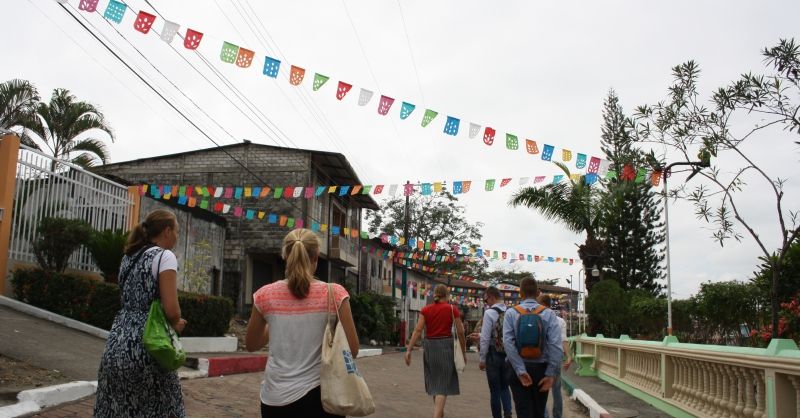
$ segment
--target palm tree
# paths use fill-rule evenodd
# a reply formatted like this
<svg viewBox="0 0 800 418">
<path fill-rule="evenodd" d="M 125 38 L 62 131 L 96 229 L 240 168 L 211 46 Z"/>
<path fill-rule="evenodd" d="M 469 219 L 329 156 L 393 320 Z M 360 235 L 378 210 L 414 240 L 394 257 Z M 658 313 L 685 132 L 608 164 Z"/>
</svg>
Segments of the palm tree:
<svg viewBox="0 0 800 418">
<path fill-rule="evenodd" d="M 86 168 L 94 166 L 98 161 L 105 164 L 109 156 L 106 146 L 103 141 L 93 136 L 97 130 L 107 133 L 113 143 L 114 137 L 113 130 L 105 120 L 100 110 L 90 103 L 80 101 L 66 89 L 55 89 L 49 103 L 39 102 L 35 109 L 35 113 L 24 122 L 25 133 L 32 133 L 34 137 L 22 142 L 43 152 L 43 145 L 53 157 L 70 161 L 74 164 Z"/>
<path fill-rule="evenodd" d="M 39 100 L 39 96 L 35 87 L 28 80 L 13 79 L 0 84 L 0 129 L 11 130 L 12 128 L 19 127 L 24 123 L 32 112 Z"/>
<path fill-rule="evenodd" d="M 578 245 L 578 254 L 584 268 L 587 291 L 591 290 L 594 284 L 601 280 L 604 255 L 604 242 L 598 235 L 601 216 L 599 201 L 600 196 L 596 188 L 586 182 L 583 174 L 577 181 L 572 179 L 568 168 L 563 163 L 555 162 L 556 165 L 564 171 L 569 181 L 546 185 L 542 187 L 530 187 L 524 188 L 514 194 L 508 204 L 514 207 L 522 206 L 538 210 L 546 219 L 559 221 L 569 230 L 577 233 L 586 232 L 586 238 L 584 244 Z M 601 272 L 600 277 L 594 277 L 591 273 L 596 266 Z"/>
</svg>

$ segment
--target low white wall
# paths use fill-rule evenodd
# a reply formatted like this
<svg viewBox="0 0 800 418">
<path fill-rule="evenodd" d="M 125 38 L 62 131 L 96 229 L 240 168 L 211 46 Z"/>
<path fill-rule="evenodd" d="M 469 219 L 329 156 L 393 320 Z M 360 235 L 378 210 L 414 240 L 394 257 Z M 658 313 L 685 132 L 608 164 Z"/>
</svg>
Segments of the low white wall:
<svg viewBox="0 0 800 418">
<path fill-rule="evenodd" d="M 0 304 L 28 315 L 47 320 L 71 328 L 78 330 L 103 339 L 107 339 L 109 332 L 107 331 L 79 321 L 56 314 L 51 312 L 4 296 L 0 296 Z"/>
<path fill-rule="evenodd" d="M 184 350 L 187 353 L 206 353 L 229 352 L 236 352 L 238 343 L 237 337 L 185 337 L 180 339 Z"/>
</svg>

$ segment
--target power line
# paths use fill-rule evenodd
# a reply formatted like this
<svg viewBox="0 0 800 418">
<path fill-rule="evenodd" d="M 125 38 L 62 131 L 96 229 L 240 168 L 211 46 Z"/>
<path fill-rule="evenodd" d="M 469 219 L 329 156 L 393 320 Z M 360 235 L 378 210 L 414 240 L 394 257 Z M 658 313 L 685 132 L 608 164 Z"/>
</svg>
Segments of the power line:
<svg viewBox="0 0 800 418">
<path fill-rule="evenodd" d="M 100 43 L 118 60 L 144 83 L 148 87 L 171 107 L 199 132 L 251 175 L 256 179 L 266 185 L 267 183 L 240 161 L 219 144 L 202 129 L 189 118 L 160 92 L 147 81 L 113 50 L 80 20 L 63 4 L 59 3 L 59 6 L 66 12 L 80 25 Z"/>
<path fill-rule="evenodd" d="M 425 96 L 424 95 L 416 63 L 415 57 L 413 51 L 411 47 L 410 40 L 408 35 L 407 26 L 405 22 L 403 11 L 400 0 L 396 0 L 400 13 L 401 20 L 407 44 L 412 63 L 413 68 L 415 73 L 417 84 L 422 98 L 423 106 L 426 106 Z"/>
</svg>

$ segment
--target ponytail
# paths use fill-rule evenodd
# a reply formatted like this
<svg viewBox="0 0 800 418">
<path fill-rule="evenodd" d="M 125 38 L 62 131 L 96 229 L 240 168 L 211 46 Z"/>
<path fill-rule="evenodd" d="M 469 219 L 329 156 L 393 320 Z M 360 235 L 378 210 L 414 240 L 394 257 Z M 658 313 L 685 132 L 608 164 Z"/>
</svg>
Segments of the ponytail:
<svg viewBox="0 0 800 418">
<path fill-rule="evenodd" d="M 312 258 L 317 259 L 319 252 L 319 241 L 316 235 L 308 229 L 296 229 L 287 234 L 284 240 L 282 250 L 282 256 L 286 263 L 286 269 L 285 274 L 287 285 L 290 291 L 296 298 L 303 299 L 308 295 L 311 282 L 314 278 L 312 268 Z"/>
<path fill-rule="evenodd" d="M 447 300 L 448 295 L 449 291 L 446 285 L 442 284 L 438 284 L 434 289 L 434 302 L 437 303 Z"/>
<path fill-rule="evenodd" d="M 177 227 L 177 219 L 173 212 L 168 210 L 158 209 L 149 213 L 144 221 L 136 225 L 128 238 L 126 245 L 124 249 L 124 254 L 130 256 L 151 243 L 152 239 L 160 235 L 163 230 L 169 227 L 173 228 Z"/>
</svg>

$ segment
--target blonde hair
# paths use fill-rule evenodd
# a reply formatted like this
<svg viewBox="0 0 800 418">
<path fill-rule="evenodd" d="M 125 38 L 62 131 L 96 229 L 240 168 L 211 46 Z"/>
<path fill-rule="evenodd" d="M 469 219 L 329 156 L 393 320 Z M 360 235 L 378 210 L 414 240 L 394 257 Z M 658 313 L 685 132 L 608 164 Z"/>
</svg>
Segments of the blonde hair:
<svg viewBox="0 0 800 418">
<path fill-rule="evenodd" d="M 175 214 L 168 210 L 158 209 L 149 213 L 143 222 L 135 226 L 128 239 L 124 251 L 124 255 L 132 255 L 144 247 L 151 243 L 152 239 L 160 235 L 164 229 L 170 227 L 177 228 L 177 219 Z"/>
<path fill-rule="evenodd" d="M 434 302 L 438 303 L 439 302 L 447 299 L 449 292 L 449 290 L 447 286 L 443 284 L 438 284 L 434 289 Z"/>
<path fill-rule="evenodd" d="M 311 260 L 317 258 L 319 254 L 319 240 L 316 234 L 307 229 L 296 229 L 288 233 L 284 239 L 282 249 L 282 257 L 286 263 L 285 275 L 288 288 L 295 297 L 302 299 L 308 295 L 311 282 L 314 278 L 314 273 Z"/>
</svg>

